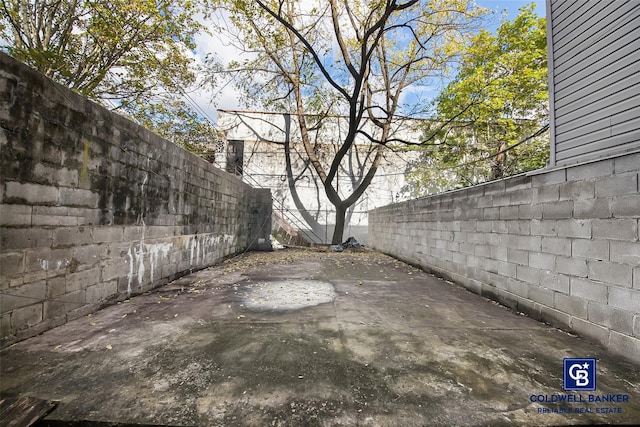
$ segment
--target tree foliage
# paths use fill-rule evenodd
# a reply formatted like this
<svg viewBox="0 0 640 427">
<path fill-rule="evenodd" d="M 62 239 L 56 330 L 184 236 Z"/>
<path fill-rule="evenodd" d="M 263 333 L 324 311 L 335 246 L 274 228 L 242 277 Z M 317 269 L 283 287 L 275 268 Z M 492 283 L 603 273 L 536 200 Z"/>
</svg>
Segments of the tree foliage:
<svg viewBox="0 0 640 427">
<path fill-rule="evenodd" d="M 401 144 L 394 132 L 400 116 L 424 112 L 418 97 L 408 98 L 408 93 L 419 93 L 445 72 L 455 52 L 455 42 L 481 12 L 466 0 L 383 0 L 369 1 L 333 0 L 323 1 L 261 0 L 253 1 L 231 0 L 225 2 L 235 34 L 229 36 L 250 55 L 250 59 L 232 64 L 230 71 L 236 73 L 241 88 L 248 99 L 268 109 L 293 112 L 299 124 L 304 153 L 323 187 L 328 199 L 336 208 L 336 228 L 332 239 L 333 243 L 341 242 L 347 209 L 359 199 L 371 182 L 388 146 Z M 373 144 L 373 152 L 350 189 L 338 188 L 337 174 L 352 157 L 354 146 L 360 140 Z M 348 123 L 344 132 L 336 141 L 314 141 L 312 131 L 323 126 L 324 119 L 332 115 L 342 115 Z M 320 155 L 318 144 L 335 143 L 335 153 L 325 161 Z M 373 124 L 373 131 L 366 130 L 365 122 Z"/>
<path fill-rule="evenodd" d="M 217 148 L 222 143 L 223 137 L 211 122 L 200 115 L 189 105 L 184 100 L 177 98 L 166 99 L 162 102 L 146 103 L 137 104 L 132 113 L 140 125 L 153 130 L 160 135 L 213 163 L 215 159 Z"/>
<path fill-rule="evenodd" d="M 162 0 L 0 0 L 0 35 L 7 45 L 3 47 L 6 52 L 77 92 L 140 120 L 146 120 L 140 114 L 155 109 L 165 109 L 160 117 L 167 118 L 164 122 L 147 120 L 146 124 L 157 123 L 153 130 L 180 143 L 181 129 L 176 133 L 170 124 L 174 122 L 184 126 L 195 118 L 201 126 L 203 119 L 176 95 L 198 82 L 197 69 L 190 51 L 195 49 L 194 35 L 206 29 L 195 17 L 207 11 L 208 0 L 184 1 Z"/>
<path fill-rule="evenodd" d="M 410 172 L 414 195 L 436 192 L 479 183 L 543 167 L 548 156 L 548 139 L 541 132 L 548 120 L 546 27 L 545 20 L 534 15 L 534 5 L 520 9 L 519 15 L 512 21 L 503 21 L 495 35 L 483 29 L 471 38 L 465 47 L 457 75 L 437 99 L 437 117 L 424 128 L 429 138 L 437 137 L 439 143 L 423 153 L 421 161 Z"/>
</svg>

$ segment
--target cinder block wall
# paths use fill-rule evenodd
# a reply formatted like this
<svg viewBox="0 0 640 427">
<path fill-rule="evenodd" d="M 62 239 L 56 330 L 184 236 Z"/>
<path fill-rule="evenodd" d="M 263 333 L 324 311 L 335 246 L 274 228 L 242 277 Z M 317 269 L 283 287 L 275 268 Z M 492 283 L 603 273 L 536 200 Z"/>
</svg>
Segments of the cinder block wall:
<svg viewBox="0 0 640 427">
<path fill-rule="evenodd" d="M 615 352 L 640 362 L 640 244 L 639 239 L 640 197 L 639 187 L 640 153 L 615 158 L 535 175 L 517 177 L 392 205 L 371 211 L 369 217 L 370 245 L 374 248 L 448 278 L 477 293 L 499 301 L 510 307 L 578 334 L 593 338 Z"/>
<path fill-rule="evenodd" d="M 0 326 L 2 344 L 8 344 L 96 310 L 105 305 L 163 284 L 182 274 L 211 265 L 248 248 L 268 244 L 271 224 L 271 198 L 269 190 L 257 190 L 188 152 L 55 83 L 6 55 L 0 53 Z"/>
</svg>

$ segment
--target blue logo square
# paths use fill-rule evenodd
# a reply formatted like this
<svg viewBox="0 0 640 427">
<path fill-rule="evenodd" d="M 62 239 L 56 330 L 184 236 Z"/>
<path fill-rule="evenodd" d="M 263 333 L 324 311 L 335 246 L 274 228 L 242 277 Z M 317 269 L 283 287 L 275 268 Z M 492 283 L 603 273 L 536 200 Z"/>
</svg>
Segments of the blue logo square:
<svg viewBox="0 0 640 427">
<path fill-rule="evenodd" d="M 563 389 L 566 391 L 592 391 L 596 389 L 596 358 L 563 358 Z"/>
</svg>

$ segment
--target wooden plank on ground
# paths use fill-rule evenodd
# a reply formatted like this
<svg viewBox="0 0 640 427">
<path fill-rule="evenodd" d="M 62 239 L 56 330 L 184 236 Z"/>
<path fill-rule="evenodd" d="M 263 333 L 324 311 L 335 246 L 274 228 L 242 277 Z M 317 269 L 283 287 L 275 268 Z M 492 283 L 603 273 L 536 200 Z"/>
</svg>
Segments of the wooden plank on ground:
<svg viewBox="0 0 640 427">
<path fill-rule="evenodd" d="M 49 401 L 31 397 L 24 396 L 16 398 L 4 398 L 0 399 L 0 427 L 28 427 L 47 415 L 57 406 L 57 402 L 53 401 Z"/>
</svg>

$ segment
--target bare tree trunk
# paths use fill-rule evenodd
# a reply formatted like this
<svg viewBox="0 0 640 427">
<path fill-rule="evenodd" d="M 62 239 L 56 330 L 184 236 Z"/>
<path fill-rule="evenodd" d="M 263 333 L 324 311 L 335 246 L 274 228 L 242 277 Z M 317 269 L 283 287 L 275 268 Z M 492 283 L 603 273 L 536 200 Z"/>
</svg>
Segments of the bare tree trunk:
<svg viewBox="0 0 640 427">
<path fill-rule="evenodd" d="M 342 243 L 343 236 L 345 225 L 345 219 L 348 206 L 342 205 L 336 205 L 336 216 L 335 227 L 334 232 L 332 238 L 332 244 L 336 245 Z"/>
<path fill-rule="evenodd" d="M 505 151 L 507 148 L 507 142 L 502 142 L 499 149 L 499 154 L 493 159 L 492 172 L 492 179 L 498 179 L 503 178 L 505 174 L 506 160 L 507 153 Z"/>
</svg>

